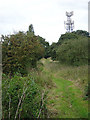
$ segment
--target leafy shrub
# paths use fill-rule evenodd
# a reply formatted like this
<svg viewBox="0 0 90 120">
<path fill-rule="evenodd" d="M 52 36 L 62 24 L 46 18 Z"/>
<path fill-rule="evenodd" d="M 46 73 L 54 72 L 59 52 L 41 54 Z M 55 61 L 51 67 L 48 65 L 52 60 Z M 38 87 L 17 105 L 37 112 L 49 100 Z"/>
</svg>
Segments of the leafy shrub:
<svg viewBox="0 0 90 120">
<path fill-rule="evenodd" d="M 42 96 L 40 88 L 34 81 L 34 79 L 30 76 L 29 75 L 26 77 L 22 77 L 19 75 L 18 74 L 11 78 L 12 79 L 8 78 L 5 74 L 3 74 L 2 85 L 2 96 L 3 100 L 2 98 L 3 110 L 3 119 L 5 119 L 6 118 L 11 120 L 15 119 L 32 118 L 37 118 L 41 108 L 41 100 Z M 42 113 L 41 114 L 42 116 Z"/>
<path fill-rule="evenodd" d="M 72 39 L 77 39 L 78 37 L 78 35 L 74 33 L 65 33 L 67 34 L 62 34 L 58 41 L 58 44 L 61 44 L 65 41 Z"/>
<path fill-rule="evenodd" d="M 43 57 L 44 52 L 44 48 L 40 43 L 38 40 L 38 37 L 32 34 L 29 34 L 29 32 L 26 33 L 22 32 L 18 32 L 18 33 L 8 36 L 3 36 L 2 53 L 2 57 L 3 71 L 5 74 L 9 74 L 9 73 L 13 74 L 15 72 L 19 72 L 23 74 L 27 74 L 27 69 L 28 67 L 33 68 L 31 67 L 36 67 L 36 64 L 39 59 Z"/>
<path fill-rule="evenodd" d="M 63 44 L 59 46 L 57 52 L 57 58 L 60 62 L 73 65 L 78 65 L 87 64 L 88 60 L 88 38 L 87 37 L 83 37 L 81 36 L 75 39 L 68 39 L 66 42 L 66 40 L 62 43 Z"/>
<path fill-rule="evenodd" d="M 78 31 L 73 31 L 73 33 L 84 36 L 89 36 L 89 32 L 82 30 L 76 30 Z"/>
</svg>

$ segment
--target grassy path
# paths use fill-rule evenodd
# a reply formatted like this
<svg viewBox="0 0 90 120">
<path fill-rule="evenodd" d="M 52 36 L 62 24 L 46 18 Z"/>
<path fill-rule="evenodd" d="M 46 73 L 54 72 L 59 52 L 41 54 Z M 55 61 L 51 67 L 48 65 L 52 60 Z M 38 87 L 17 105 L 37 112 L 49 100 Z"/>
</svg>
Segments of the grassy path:
<svg viewBox="0 0 90 120">
<path fill-rule="evenodd" d="M 43 62 L 45 66 L 44 70 L 47 74 L 47 75 L 51 74 L 53 83 L 55 84 L 55 87 L 52 87 L 52 89 L 50 89 L 48 95 L 47 106 L 49 110 L 51 113 L 50 112 L 50 117 L 55 118 L 88 118 L 88 106 L 87 101 L 83 100 L 82 95 L 82 91 L 75 85 L 73 81 L 70 81 L 63 78 L 59 76 L 57 76 L 57 69 L 55 72 L 55 68 L 52 67 L 52 69 L 50 68 L 50 64 L 53 64 L 53 62 L 51 63 L 47 60 L 45 61 L 43 61 Z"/>
</svg>

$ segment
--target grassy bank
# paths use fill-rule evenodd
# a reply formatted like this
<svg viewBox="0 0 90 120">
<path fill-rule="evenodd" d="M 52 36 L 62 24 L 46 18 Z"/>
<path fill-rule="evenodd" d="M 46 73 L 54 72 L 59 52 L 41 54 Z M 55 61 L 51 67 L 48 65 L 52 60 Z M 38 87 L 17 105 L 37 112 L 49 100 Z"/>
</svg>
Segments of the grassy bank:
<svg viewBox="0 0 90 120">
<path fill-rule="evenodd" d="M 84 100 L 85 88 L 86 85 L 87 87 L 88 79 L 88 66 L 84 65 L 86 66 L 73 67 L 71 66 L 61 65 L 60 63 L 51 61 L 51 59 L 46 59 L 48 60 L 42 59 L 42 63 L 44 64 L 44 72 L 47 73 L 47 77 L 49 75 L 51 75 L 54 86 L 49 90 L 47 102 L 47 106 L 50 113 L 49 116 L 51 118 L 87 118 L 88 116 L 88 104 L 87 100 Z"/>
</svg>

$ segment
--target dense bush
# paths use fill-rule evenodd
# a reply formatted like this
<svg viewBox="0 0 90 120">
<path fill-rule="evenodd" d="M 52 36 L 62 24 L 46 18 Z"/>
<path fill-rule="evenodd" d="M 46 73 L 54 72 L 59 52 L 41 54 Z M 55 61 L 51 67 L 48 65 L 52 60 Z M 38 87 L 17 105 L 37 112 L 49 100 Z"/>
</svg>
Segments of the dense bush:
<svg viewBox="0 0 90 120">
<path fill-rule="evenodd" d="M 27 72 L 28 67 L 36 67 L 36 63 L 39 59 L 43 57 L 44 53 L 44 48 L 40 43 L 37 36 L 34 35 L 29 32 L 31 31 L 26 32 L 28 33 L 20 32 L 19 32 L 15 34 L 8 36 L 4 36 L 3 39 L 4 40 L 2 46 L 2 56 L 3 72 L 6 74 L 10 74 L 8 73 L 12 74 L 16 72 L 19 72 L 23 74 L 26 74 Z"/>
<path fill-rule="evenodd" d="M 84 36 L 89 36 L 89 32 L 88 32 L 84 30 L 76 30 L 78 31 L 73 31 L 73 33 Z"/>
<path fill-rule="evenodd" d="M 88 37 L 89 35 L 90 34 L 86 31 L 80 30 L 76 30 L 78 31 L 74 31 L 71 33 L 66 33 L 61 35 L 57 43 L 58 45 L 62 44 L 65 40 L 72 39 L 78 39 L 79 36 L 84 36 Z"/>
<path fill-rule="evenodd" d="M 77 39 L 78 37 L 78 35 L 74 33 L 65 33 L 67 34 L 62 34 L 60 38 L 59 39 L 57 44 L 59 44 L 59 45 L 63 43 L 63 42 L 68 40 L 69 38 L 69 40 L 72 39 Z"/>
<path fill-rule="evenodd" d="M 18 74 L 11 78 L 12 79 L 8 78 L 5 74 L 3 74 L 2 85 L 2 96 L 3 112 L 3 119 L 7 118 L 8 119 L 12 120 L 16 119 L 31 118 L 38 118 L 38 116 L 40 112 L 40 110 L 42 106 L 41 100 L 42 100 L 42 94 L 39 86 L 34 82 L 34 78 L 30 77 L 32 76 L 22 77 L 19 75 Z M 45 110 L 43 107 L 43 110 L 40 115 L 41 116 L 43 111 Z M 44 107 L 45 107 L 45 103 L 43 106 Z"/>
<path fill-rule="evenodd" d="M 57 58 L 60 62 L 68 64 L 75 65 L 87 64 L 88 60 L 88 38 L 83 36 L 78 36 L 78 38 L 64 40 L 62 44 L 58 47 L 57 54 Z"/>
<path fill-rule="evenodd" d="M 86 43 L 84 39 L 84 43 L 83 43 L 83 38 L 85 38 L 85 39 L 89 39 L 89 33 L 87 31 L 84 31 L 84 30 L 77 30 L 77 31 L 73 31 L 72 33 L 65 33 L 65 34 L 63 34 L 60 37 L 57 43 L 52 43 L 52 45 L 49 47 L 50 48 L 50 55 L 51 55 L 52 60 L 59 60 L 62 61 L 64 64 L 66 60 L 66 63 L 70 63 L 71 64 L 70 60 L 71 61 L 71 59 L 74 59 L 75 58 L 75 61 L 74 60 L 72 60 L 74 66 L 74 64 L 79 64 L 75 62 L 75 61 L 78 61 L 78 60 L 76 60 L 76 59 L 79 59 L 79 61 L 81 62 L 82 65 L 82 61 L 84 62 L 85 59 L 83 59 L 85 56 L 83 55 L 83 57 L 82 58 L 83 60 L 81 61 L 81 60 L 80 60 L 81 58 L 80 59 L 77 57 L 77 58 L 73 57 L 73 55 L 70 55 L 70 54 L 74 54 L 75 55 L 75 54 L 77 55 L 76 52 L 78 52 L 79 49 L 82 49 L 82 51 L 84 51 L 84 46 L 83 46 L 85 42 L 85 46 L 87 44 L 88 41 L 86 40 Z M 87 47 L 89 47 L 89 45 L 85 47 L 86 49 L 85 50 L 87 49 Z M 80 54 L 83 54 L 83 52 L 79 52 Z M 79 44 L 83 44 L 82 47 Z M 74 43 L 77 40 L 77 43 Z M 78 42 L 81 41 L 82 38 L 82 42 Z M 72 51 L 74 50 L 75 52 Z M 70 46 L 72 47 L 70 48 Z M 71 50 L 73 48 L 73 50 Z M 66 44 L 68 44 L 66 45 Z M 71 44 L 69 45 L 69 44 Z M 79 47 L 81 47 L 79 48 Z M 77 49 L 75 50 L 75 49 Z M 69 52 L 69 51 L 71 51 Z M 60 53 L 60 52 L 62 52 Z M 70 52 L 72 52 L 70 53 Z M 86 54 L 88 54 L 86 53 Z M 82 56 L 80 55 L 80 56 Z M 68 56 L 66 57 L 66 56 Z M 75 44 L 75 45 L 74 44 Z M 70 48 L 70 49 L 69 48 Z M 67 52 L 66 51 L 67 51 Z M 84 52 L 85 53 L 85 52 Z M 69 54 L 69 55 L 68 54 Z M 71 57 L 71 58 L 70 58 Z M 73 58 L 72 57 L 73 57 Z M 74 61 L 74 62 L 73 61 Z"/>
</svg>

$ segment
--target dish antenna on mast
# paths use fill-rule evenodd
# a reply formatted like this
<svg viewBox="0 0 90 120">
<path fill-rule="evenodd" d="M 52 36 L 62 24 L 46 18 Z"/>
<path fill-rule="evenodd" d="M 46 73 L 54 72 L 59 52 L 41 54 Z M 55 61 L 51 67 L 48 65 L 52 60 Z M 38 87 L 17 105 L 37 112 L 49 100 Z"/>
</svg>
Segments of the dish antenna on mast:
<svg viewBox="0 0 90 120">
<path fill-rule="evenodd" d="M 68 32 L 72 32 L 74 28 L 74 21 L 71 20 L 71 16 L 73 15 L 73 11 L 69 12 L 66 12 L 67 20 L 68 21 L 64 21 L 65 28 L 67 31 Z"/>
</svg>

